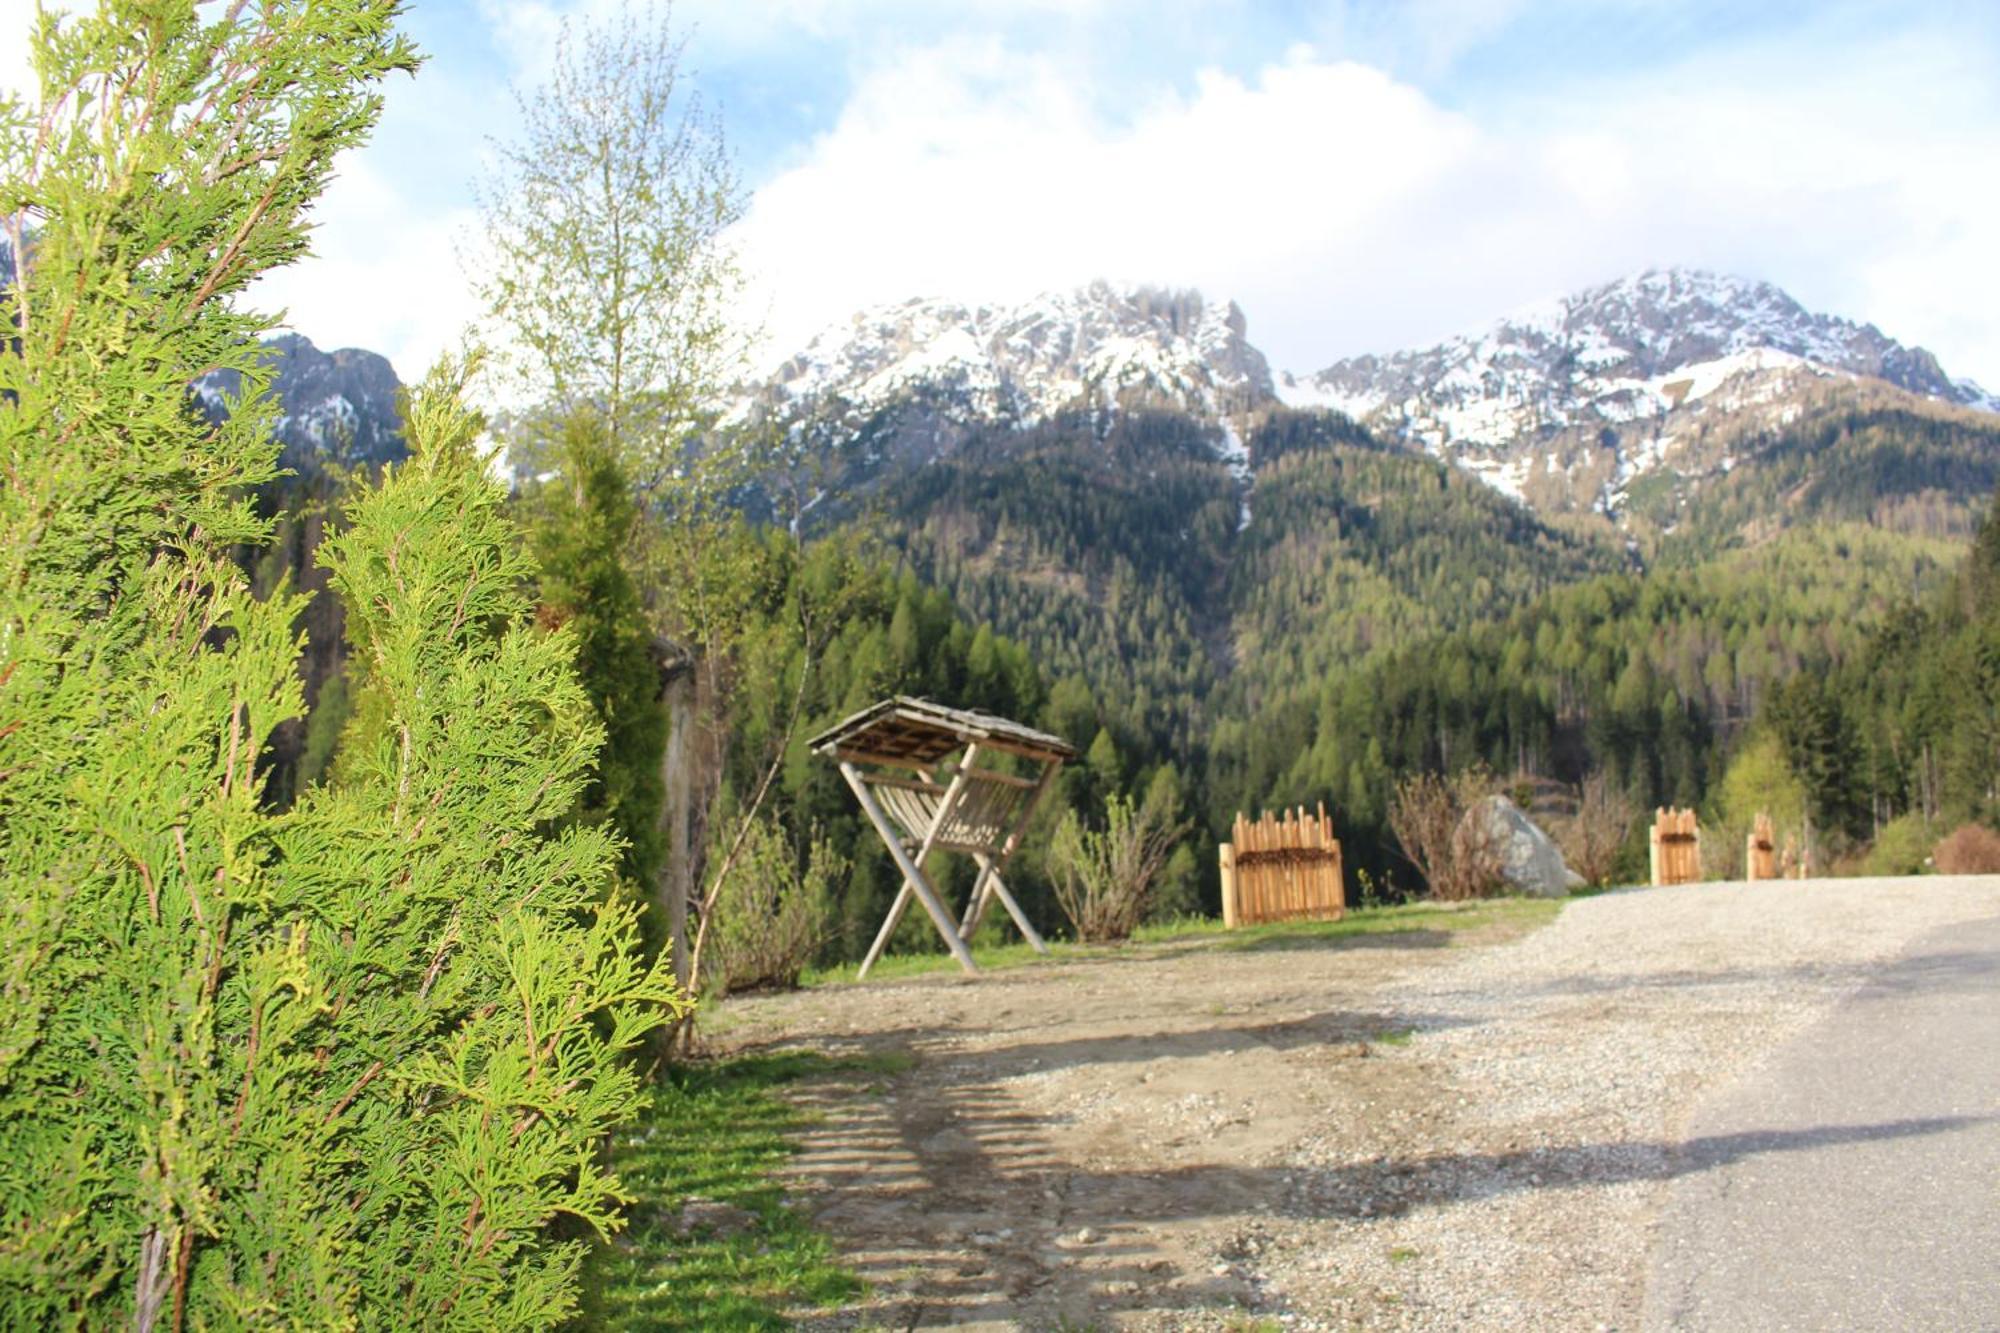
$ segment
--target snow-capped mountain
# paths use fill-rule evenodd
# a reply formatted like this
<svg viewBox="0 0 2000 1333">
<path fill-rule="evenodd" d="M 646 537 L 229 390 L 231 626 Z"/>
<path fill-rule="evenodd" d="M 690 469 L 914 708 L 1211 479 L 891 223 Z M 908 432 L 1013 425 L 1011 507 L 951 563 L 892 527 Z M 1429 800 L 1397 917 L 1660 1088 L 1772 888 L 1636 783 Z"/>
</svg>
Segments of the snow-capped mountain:
<svg viewBox="0 0 2000 1333">
<path fill-rule="evenodd" d="M 1950 378 L 1928 351 L 1904 346 L 1871 326 L 1810 312 L 1772 284 L 1688 269 L 1653 270 L 1518 312 L 1486 329 L 1430 348 L 1342 360 L 1310 376 L 1272 375 L 1235 304 L 1212 305 L 1196 293 L 1117 289 L 1101 283 L 1010 307 L 971 307 L 921 299 L 871 310 L 824 332 L 735 405 L 729 421 L 760 424 L 790 444 L 795 458 L 815 458 L 818 488 L 864 485 L 888 467 L 921 464 L 952 452 L 979 426 L 1033 424 L 1065 411 L 1147 407 L 1184 412 L 1201 421 L 1241 482 L 1250 475 L 1240 442 L 1256 415 L 1282 404 L 1342 410 L 1384 436 L 1449 460 L 1538 509 L 1594 508 L 1618 518 L 1633 483 L 1656 473 L 1695 479 L 1733 468 L 1732 442 L 1757 429 L 1783 426 L 1843 387 L 1886 386 L 1942 405 L 2000 412 L 2000 402 L 1969 382 Z"/>
<path fill-rule="evenodd" d="M 1809 311 L 1772 284 L 1687 269 L 1653 270 L 1516 313 L 1478 334 L 1462 335 L 1430 348 L 1342 360 L 1308 377 L 1280 376 L 1276 392 L 1291 405 L 1333 407 L 1394 438 L 1457 462 L 1509 493 L 1545 504 L 1590 506 L 1616 513 L 1631 481 L 1663 468 L 1690 475 L 1731 467 L 1731 456 L 1709 456 L 1695 446 L 1727 421 L 1732 433 L 1794 420 L 1803 401 L 1838 383 L 1877 381 L 1936 402 L 1994 411 L 2000 404 L 1971 382 L 1949 378 L 1927 350 L 1906 347 L 1871 326 Z"/>
<path fill-rule="evenodd" d="M 281 407 L 275 433 L 282 445 L 281 463 L 288 468 L 303 469 L 326 459 L 348 464 L 375 463 L 400 459 L 406 453 L 396 401 L 401 385 L 389 361 L 375 352 L 350 348 L 324 353 L 302 334 L 284 334 L 265 341 L 264 351 L 273 368 L 271 391 Z M 219 418 L 231 396 L 240 391 L 239 378 L 234 372 L 214 372 L 197 381 L 193 389 L 207 412 Z"/>
<path fill-rule="evenodd" d="M 846 411 L 864 416 L 917 394 L 947 395 L 954 414 L 1028 424 L 1069 408 L 1146 402 L 1218 416 L 1246 410 L 1271 398 L 1273 381 L 1263 355 L 1245 340 L 1245 319 L 1236 305 L 1208 305 L 1198 293 L 1116 288 L 1101 282 L 1075 291 L 1045 295 L 1019 306 L 969 306 L 917 299 L 866 311 L 824 332 L 777 369 L 760 403 L 781 413 L 789 406 L 838 402 Z"/>
<path fill-rule="evenodd" d="M 969 306 L 934 300 L 913 300 L 869 310 L 823 332 L 735 405 L 726 423 L 760 427 L 788 441 L 795 456 L 834 458 L 845 481 L 864 480 L 885 464 L 919 464 L 949 453 L 972 431 L 997 425 L 1028 427 L 1067 411 L 1099 412 L 1146 408 L 1183 411 L 1213 426 L 1218 453 L 1241 464 L 1238 426 L 1246 414 L 1274 402 L 1271 373 L 1263 355 L 1246 340 L 1244 315 L 1234 304 L 1210 305 L 1198 293 L 1116 288 L 1099 283 L 1012 306 Z"/>
</svg>

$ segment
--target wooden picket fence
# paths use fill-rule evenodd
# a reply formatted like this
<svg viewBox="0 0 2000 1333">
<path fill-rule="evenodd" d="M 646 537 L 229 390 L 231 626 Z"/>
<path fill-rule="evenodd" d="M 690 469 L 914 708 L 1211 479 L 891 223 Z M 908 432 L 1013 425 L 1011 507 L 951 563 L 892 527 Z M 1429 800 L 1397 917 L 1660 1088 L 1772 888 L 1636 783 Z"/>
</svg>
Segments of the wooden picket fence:
<svg viewBox="0 0 2000 1333">
<path fill-rule="evenodd" d="M 1239 813 L 1232 829 L 1232 840 L 1220 846 L 1223 915 L 1226 927 L 1283 921 L 1339 919 L 1345 913 L 1342 851 L 1322 802 L 1315 814 L 1308 814 L 1302 807 L 1278 817 L 1266 812 L 1255 822 Z"/>
<path fill-rule="evenodd" d="M 1656 818 L 1650 834 L 1651 879 L 1655 886 L 1696 882 L 1701 879 L 1699 826 L 1693 809 L 1656 809 Z"/>
<path fill-rule="evenodd" d="M 1759 812 L 1755 817 L 1746 844 L 1745 879 L 1754 881 L 1778 878 L 1779 872 L 1778 854 L 1773 823 L 1768 814 Z"/>
</svg>

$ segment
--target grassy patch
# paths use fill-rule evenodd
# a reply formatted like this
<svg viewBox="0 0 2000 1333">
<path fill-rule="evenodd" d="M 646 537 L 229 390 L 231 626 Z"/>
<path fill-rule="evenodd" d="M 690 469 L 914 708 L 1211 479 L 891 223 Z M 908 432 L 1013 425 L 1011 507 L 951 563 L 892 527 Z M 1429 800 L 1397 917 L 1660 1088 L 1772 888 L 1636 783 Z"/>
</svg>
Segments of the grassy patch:
<svg viewBox="0 0 2000 1333">
<path fill-rule="evenodd" d="M 586 1261 L 582 1327 L 621 1329 L 782 1329 L 790 1325 L 781 1312 L 790 1306 L 839 1304 L 860 1294 L 863 1284 L 836 1261 L 830 1242 L 784 1203 L 774 1172 L 791 1152 L 789 1137 L 808 1117 L 777 1095 L 777 1088 L 806 1076 L 841 1069 L 898 1072 L 802 1052 L 778 1052 L 677 1068 L 656 1092 L 651 1111 L 616 1139 L 615 1166 L 634 1198 L 626 1231 L 593 1251 Z M 682 1202 L 692 1196 L 747 1213 L 736 1225 L 680 1231 Z"/>
<path fill-rule="evenodd" d="M 1141 928 L 1134 940 L 1141 943 L 1204 941 L 1227 950 L 1298 947 L 1366 936 L 1429 932 L 1451 935 L 1492 926 L 1517 926 L 1524 929 L 1545 924 L 1559 912 L 1560 901 L 1523 898 L 1499 898 L 1452 904 L 1420 902 L 1350 910 L 1338 921 L 1276 923 L 1225 929 L 1218 920 L 1195 918 Z"/>
<path fill-rule="evenodd" d="M 1494 926 L 1523 931 L 1548 923 L 1560 909 L 1560 901 L 1522 898 L 1501 898 L 1454 904 L 1414 903 L 1351 910 L 1339 921 L 1278 923 L 1227 930 L 1213 918 L 1193 918 L 1142 927 L 1127 946 L 1094 946 L 1052 941 L 1049 955 L 1039 955 L 1024 943 L 974 947 L 975 962 L 984 970 L 1000 970 L 1065 961 L 1154 957 L 1178 947 L 1206 947 L 1234 951 L 1320 947 L 1362 937 L 1423 933 L 1437 944 L 1448 944 L 1450 936 Z M 870 973 L 870 980 L 889 980 L 940 972 L 956 972 L 958 965 L 948 953 L 940 952 L 884 956 Z M 809 971 L 801 983 L 809 987 L 855 981 L 857 963 Z"/>
<path fill-rule="evenodd" d="M 1373 1045 L 1397 1047 L 1408 1045 L 1415 1035 L 1415 1028 L 1402 1028 L 1380 1031 L 1368 1039 Z"/>
<path fill-rule="evenodd" d="M 1283 1326 L 1280 1321 L 1269 1317 L 1238 1314 L 1233 1316 L 1223 1325 L 1227 1333 L 1281 1333 Z"/>
<path fill-rule="evenodd" d="M 975 962 L 985 971 L 1028 966 L 1067 958 L 1086 957 L 1104 951 L 1062 943 L 1050 943 L 1051 954 L 1045 958 L 1026 944 L 1018 942 L 995 946 L 974 946 Z M 941 971 L 958 971 L 958 964 L 951 955 L 941 951 L 935 953 L 885 954 L 870 972 L 869 980 L 889 980 Z M 855 981 L 859 963 L 847 963 L 831 967 L 807 969 L 800 983 L 806 987 Z"/>
</svg>

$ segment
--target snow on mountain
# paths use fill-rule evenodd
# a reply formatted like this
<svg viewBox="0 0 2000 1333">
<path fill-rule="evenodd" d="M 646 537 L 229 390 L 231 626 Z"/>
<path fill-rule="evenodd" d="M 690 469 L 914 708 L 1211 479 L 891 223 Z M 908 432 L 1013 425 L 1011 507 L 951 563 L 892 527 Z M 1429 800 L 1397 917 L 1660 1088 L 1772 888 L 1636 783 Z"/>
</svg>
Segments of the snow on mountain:
<svg viewBox="0 0 2000 1333">
<path fill-rule="evenodd" d="M 1069 409 L 1177 408 L 1217 422 L 1272 400 L 1272 380 L 1264 356 L 1246 341 L 1243 313 L 1234 305 L 1208 305 L 1198 293 L 1117 288 L 1100 282 L 1074 291 L 1048 294 L 1017 306 L 971 306 L 917 299 L 864 312 L 819 334 L 802 352 L 784 362 L 764 385 L 741 400 L 726 420 L 735 424 L 762 418 L 797 430 L 810 418 L 825 424 L 831 418 L 858 426 L 888 411 L 921 407 L 937 424 L 1000 423 L 1027 426 Z"/>
<path fill-rule="evenodd" d="M 958 449 L 980 428 L 1029 426 L 1066 411 L 1110 412 L 1145 407 L 1186 412 L 1204 424 L 1216 452 L 1246 497 L 1256 464 L 1242 444 L 1257 415 L 1279 404 L 1341 411 L 1389 438 L 1453 463 L 1536 508 L 1594 508 L 1618 518 L 1632 484 L 1658 471 L 1678 479 L 1719 475 L 1737 464 L 1731 439 L 1788 423 L 1844 385 L 1884 384 L 1947 405 L 1994 411 L 2000 402 L 1969 381 L 1950 379 L 1928 351 L 1904 346 L 1869 325 L 1808 311 L 1773 284 L 1690 269 L 1656 269 L 1514 312 L 1486 329 L 1427 348 L 1348 358 L 1309 376 L 1273 375 L 1234 304 L 1211 305 L 1198 294 L 1094 285 L 1012 306 L 970 306 L 918 299 L 866 311 L 824 332 L 738 401 L 725 420 L 789 442 L 795 462 L 812 458 L 810 503 L 878 479 L 895 466 L 920 466 Z"/>
<path fill-rule="evenodd" d="M 400 383 L 388 359 L 370 351 L 349 348 L 324 353 L 302 334 L 283 334 L 264 343 L 264 354 L 272 370 L 271 393 L 281 409 L 274 430 L 282 445 L 281 464 L 297 470 L 331 458 L 350 464 L 399 460 L 405 453 L 397 401 Z M 192 389 L 206 412 L 216 420 L 226 415 L 228 403 L 241 391 L 240 377 L 233 372 L 213 372 L 196 381 Z"/>
<path fill-rule="evenodd" d="M 1773 284 L 1695 270 L 1662 268 L 1518 311 L 1485 330 L 1427 348 L 1342 360 L 1309 377 L 1278 376 L 1275 391 L 1287 404 L 1338 409 L 1416 448 L 1453 460 L 1509 494 L 1561 495 L 1560 474 L 1587 481 L 1559 498 L 1615 512 L 1630 480 L 1662 467 L 1685 473 L 1725 470 L 1730 461 L 1691 453 L 1683 419 L 1766 415 L 1776 425 L 1813 384 L 1874 379 L 1943 403 L 1993 411 L 1997 403 L 1974 384 L 1949 378 L 1928 351 L 1903 346 L 1871 326 L 1807 311 Z M 1614 455 L 1608 468 L 1593 455 L 1608 448 Z"/>
</svg>

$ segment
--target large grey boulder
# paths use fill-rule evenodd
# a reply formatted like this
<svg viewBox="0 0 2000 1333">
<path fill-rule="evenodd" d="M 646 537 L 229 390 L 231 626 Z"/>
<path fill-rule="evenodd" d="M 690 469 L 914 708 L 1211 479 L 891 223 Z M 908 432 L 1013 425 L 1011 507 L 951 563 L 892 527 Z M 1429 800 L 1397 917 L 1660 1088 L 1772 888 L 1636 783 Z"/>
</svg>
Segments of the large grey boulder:
<svg viewBox="0 0 2000 1333">
<path fill-rule="evenodd" d="M 1552 839 L 1506 796 L 1490 796 L 1468 810 L 1460 827 L 1460 838 L 1465 838 L 1482 829 L 1492 845 L 1498 859 L 1501 876 L 1513 891 L 1537 897 L 1561 897 L 1585 883 L 1581 877 L 1567 867 L 1560 851 Z"/>
</svg>

